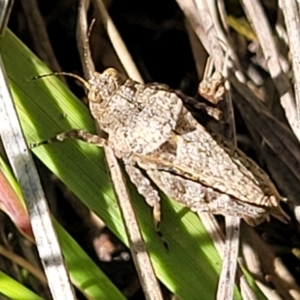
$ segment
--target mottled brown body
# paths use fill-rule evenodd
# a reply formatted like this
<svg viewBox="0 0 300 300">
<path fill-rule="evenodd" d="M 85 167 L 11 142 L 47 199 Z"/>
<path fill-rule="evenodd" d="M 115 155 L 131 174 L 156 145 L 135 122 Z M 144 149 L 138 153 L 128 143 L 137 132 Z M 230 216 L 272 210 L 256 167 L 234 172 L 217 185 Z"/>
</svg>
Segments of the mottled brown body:
<svg viewBox="0 0 300 300">
<path fill-rule="evenodd" d="M 89 91 L 88 95 L 90 108 L 92 114 L 99 124 L 100 128 L 109 135 L 107 140 L 81 132 L 81 138 L 101 146 L 106 144 L 112 148 L 117 156 L 124 161 L 126 171 L 139 192 L 154 209 L 155 220 L 160 221 L 160 197 L 152 182 L 156 184 L 166 195 L 182 203 L 194 211 L 217 214 L 238 216 L 245 219 L 250 225 L 256 225 L 268 218 L 272 214 L 283 217 L 279 204 L 281 197 L 267 175 L 250 159 L 243 153 L 232 146 L 214 137 L 201 125 L 196 121 L 183 105 L 179 97 L 164 86 L 154 84 L 146 85 L 134 82 L 130 78 L 124 82 L 120 82 L 118 74 L 114 69 L 108 69 L 103 74 L 95 73 L 86 85 Z M 142 173 L 141 168 L 146 172 L 148 178 Z"/>
</svg>

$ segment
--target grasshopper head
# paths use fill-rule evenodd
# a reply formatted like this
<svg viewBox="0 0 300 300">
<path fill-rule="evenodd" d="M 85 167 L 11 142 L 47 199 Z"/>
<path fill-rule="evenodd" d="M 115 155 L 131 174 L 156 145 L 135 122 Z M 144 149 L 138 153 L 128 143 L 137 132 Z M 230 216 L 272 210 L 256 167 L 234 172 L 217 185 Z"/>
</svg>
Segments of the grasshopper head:
<svg viewBox="0 0 300 300">
<path fill-rule="evenodd" d="M 92 78 L 88 81 L 89 85 L 89 87 L 88 98 L 90 102 L 97 103 L 107 102 L 120 86 L 121 86 L 120 79 L 118 72 L 115 69 L 111 68 L 107 68 L 103 73 L 99 73 L 95 72 Z"/>
</svg>

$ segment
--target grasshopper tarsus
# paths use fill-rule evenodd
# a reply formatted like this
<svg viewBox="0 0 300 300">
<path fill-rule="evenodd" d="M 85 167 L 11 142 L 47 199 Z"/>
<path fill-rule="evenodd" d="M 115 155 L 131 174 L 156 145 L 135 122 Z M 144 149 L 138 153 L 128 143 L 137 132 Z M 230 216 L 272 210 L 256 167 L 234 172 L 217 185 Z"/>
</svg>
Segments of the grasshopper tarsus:
<svg viewBox="0 0 300 300">
<path fill-rule="evenodd" d="M 76 140 L 80 140 L 90 144 L 92 144 L 98 147 L 103 147 L 107 145 L 107 140 L 89 132 L 82 130 L 78 129 L 74 129 L 67 132 L 63 132 L 49 139 L 37 142 L 30 144 L 30 148 L 34 148 L 38 146 L 44 145 L 59 141 L 61 142 L 67 139 L 71 138 Z"/>
</svg>

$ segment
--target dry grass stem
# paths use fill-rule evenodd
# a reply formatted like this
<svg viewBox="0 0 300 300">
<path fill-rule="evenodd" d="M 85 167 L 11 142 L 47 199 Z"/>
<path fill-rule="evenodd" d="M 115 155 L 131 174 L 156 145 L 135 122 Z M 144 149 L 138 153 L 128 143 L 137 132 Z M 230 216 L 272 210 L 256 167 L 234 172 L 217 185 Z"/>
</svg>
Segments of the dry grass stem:
<svg viewBox="0 0 300 300">
<path fill-rule="evenodd" d="M 227 216 L 225 217 L 226 231 L 225 247 L 224 250 L 222 268 L 219 281 L 217 295 L 217 300 L 233 299 L 233 290 L 235 279 L 236 273 L 239 244 L 240 220 L 241 219 L 237 217 L 233 217 Z"/>
<path fill-rule="evenodd" d="M 146 299 L 153 300 L 163 299 L 159 285 L 145 244 L 142 237 L 137 220 L 134 213 L 130 198 L 122 172 L 117 160 L 112 149 L 108 147 L 104 147 L 107 164 L 122 215 L 124 222 L 131 252 L 140 280 L 141 285 L 145 294 Z M 86 47 L 86 34 L 82 29 L 87 27 L 86 20 L 83 16 L 87 7 L 84 5 L 80 5 L 79 17 L 78 22 L 82 24 L 77 26 L 82 30 L 78 30 L 78 44 L 82 43 L 79 47 L 81 48 L 80 53 L 84 53 L 84 47 Z M 109 28 L 114 32 L 113 36 L 118 38 L 118 44 L 123 43 L 114 26 L 112 26 L 112 22 L 101 0 L 97 2 L 101 11 L 101 17 L 105 16 L 103 22 L 107 23 L 107 29 Z M 136 78 L 140 77 L 135 66 L 133 67 L 133 63 L 131 59 L 128 60 L 129 55 L 123 46 L 120 48 L 126 52 L 124 56 L 126 59 L 122 61 L 126 70 L 129 74 L 135 72 L 135 76 Z M 80 56 L 83 63 L 84 73 L 88 75 L 90 71 L 94 72 L 91 65 L 87 67 L 85 57 Z M 100 135 L 101 128 L 96 124 L 99 133 Z M 91 60 L 89 51 L 88 57 L 88 61 Z"/>
<path fill-rule="evenodd" d="M 0 61 L 0 85 L 2 86 L 1 93 L 1 106 L 0 110 L 1 114 L 1 138 L 8 158 L 16 178 L 20 185 L 30 218 L 31 224 L 40 258 L 45 271 L 49 286 L 53 299 L 70 300 L 75 298 L 74 292 L 63 259 L 60 247 L 51 219 L 51 217 L 45 196 L 41 186 L 40 180 L 37 171 L 23 135 L 22 131 L 5 75 L 2 61 Z"/>
<path fill-rule="evenodd" d="M 32 265 L 26 260 L 22 257 L 15 254 L 15 253 L 8 250 L 4 247 L 1 244 L 0 247 L 0 255 L 2 255 L 9 259 L 15 263 L 23 268 L 27 269 L 30 273 L 36 277 L 39 281 L 45 285 L 49 284 L 48 283 L 46 278 L 44 274 L 40 270 L 36 268 Z"/>
<path fill-rule="evenodd" d="M 295 101 L 292 89 L 287 77 L 282 71 L 280 64 L 279 55 L 274 39 L 272 35 L 272 31 L 268 22 L 266 16 L 260 3 L 258 0 L 242 0 L 241 2 L 243 5 L 250 21 L 255 31 L 264 55 L 270 75 L 274 82 L 274 84 L 280 96 L 281 104 L 285 111 L 288 121 L 296 136 L 300 139 L 300 128 L 297 127 L 297 118 Z"/>
<path fill-rule="evenodd" d="M 40 58 L 42 60 L 53 70 L 57 71 L 61 71 L 61 68 L 57 60 L 48 35 L 45 24 L 44 19 L 43 19 L 39 10 L 37 0 L 22 0 L 21 2 L 29 29 L 31 38 L 35 49 L 37 54 Z M 60 79 L 64 82 L 66 82 L 63 77 Z"/>
<path fill-rule="evenodd" d="M 99 13 L 101 21 L 105 28 L 116 53 L 121 62 L 129 77 L 138 82 L 143 83 L 143 80 L 138 71 L 135 64 L 122 39 L 111 18 L 108 13 L 106 8 L 102 0 L 92 0 Z"/>
<path fill-rule="evenodd" d="M 289 44 L 292 58 L 292 62 L 294 78 L 293 83 L 294 81 L 294 88 L 295 92 L 296 102 L 297 122 L 296 125 L 297 131 L 296 129 L 295 133 L 299 140 L 300 124 L 300 61 L 299 57 L 300 41 L 300 30 L 299 32 L 300 24 L 300 20 L 298 7 L 296 1 L 292 0 L 281 1 L 282 10 L 284 17 L 288 35 L 289 39 Z"/>
</svg>

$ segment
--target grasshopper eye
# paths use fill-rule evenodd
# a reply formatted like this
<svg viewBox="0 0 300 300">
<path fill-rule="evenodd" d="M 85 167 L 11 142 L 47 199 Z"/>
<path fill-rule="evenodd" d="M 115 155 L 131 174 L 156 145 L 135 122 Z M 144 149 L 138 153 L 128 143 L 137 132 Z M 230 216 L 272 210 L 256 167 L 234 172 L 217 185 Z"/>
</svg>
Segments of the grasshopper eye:
<svg viewBox="0 0 300 300">
<path fill-rule="evenodd" d="M 109 78 L 113 80 L 118 82 L 120 78 L 119 73 L 113 68 L 109 68 L 105 70 L 102 75 L 104 76 L 108 76 L 106 77 Z"/>
</svg>

